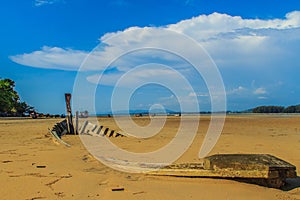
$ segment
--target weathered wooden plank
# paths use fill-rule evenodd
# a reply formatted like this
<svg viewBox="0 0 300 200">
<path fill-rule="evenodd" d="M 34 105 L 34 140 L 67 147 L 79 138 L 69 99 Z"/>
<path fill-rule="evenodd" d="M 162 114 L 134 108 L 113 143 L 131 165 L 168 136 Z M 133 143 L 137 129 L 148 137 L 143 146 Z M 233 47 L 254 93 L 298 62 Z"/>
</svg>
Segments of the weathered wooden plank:
<svg viewBox="0 0 300 200">
<path fill-rule="evenodd" d="M 79 131 L 79 133 L 82 134 L 88 134 L 96 136 L 100 136 L 117 137 L 128 137 L 128 135 L 123 133 L 118 132 L 114 130 L 110 130 L 109 128 L 103 126 L 95 125 L 92 123 L 88 121 L 86 121 L 80 126 Z"/>
<path fill-rule="evenodd" d="M 68 134 L 73 134 L 75 133 L 73 123 L 72 117 L 71 102 L 71 94 L 69 93 L 65 93 L 66 108 L 67 110 L 67 120 L 68 130 Z"/>
<path fill-rule="evenodd" d="M 96 135 L 99 135 L 103 127 L 104 126 L 100 126 L 96 132 Z"/>
<path fill-rule="evenodd" d="M 219 154 L 204 158 L 202 163 L 191 163 L 175 164 L 167 166 L 155 171 L 148 172 L 148 174 L 157 175 L 171 176 L 188 177 L 204 177 L 227 178 L 231 178 L 243 180 L 243 181 L 263 185 L 270 187 L 278 188 L 284 185 L 286 178 L 297 178 L 296 170 L 295 166 L 283 160 L 271 155 L 267 154 Z"/>
<path fill-rule="evenodd" d="M 237 173 L 244 174 L 248 172 L 254 177 L 260 177 L 262 172 L 265 174 L 264 178 L 276 178 L 280 176 L 291 178 L 296 178 L 296 167 L 285 161 L 274 156 L 267 154 L 217 154 L 204 158 L 204 169 L 218 171 L 228 173 Z M 256 176 L 255 171 L 258 171 Z"/>
<path fill-rule="evenodd" d="M 108 137 L 112 137 L 113 136 L 115 131 L 113 130 L 111 130 L 108 136 Z"/>
<path fill-rule="evenodd" d="M 72 146 L 71 145 L 67 143 L 60 138 L 56 132 L 56 131 L 48 129 L 49 132 L 54 138 L 56 140 L 60 143 L 68 147 Z"/>
</svg>

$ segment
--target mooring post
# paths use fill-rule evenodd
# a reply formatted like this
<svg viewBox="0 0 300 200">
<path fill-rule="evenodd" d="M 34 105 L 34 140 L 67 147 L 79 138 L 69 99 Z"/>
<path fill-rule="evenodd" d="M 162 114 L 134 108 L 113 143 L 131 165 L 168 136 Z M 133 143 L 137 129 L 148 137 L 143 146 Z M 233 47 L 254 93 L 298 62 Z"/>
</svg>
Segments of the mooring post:
<svg viewBox="0 0 300 200">
<path fill-rule="evenodd" d="M 78 125 L 79 127 L 79 121 L 78 123 L 79 117 L 79 113 L 80 112 L 76 111 L 75 118 L 75 134 L 78 135 L 79 133 L 78 129 L 79 129 Z"/>
<path fill-rule="evenodd" d="M 69 93 L 65 93 L 65 98 L 66 104 L 67 114 L 68 130 L 69 134 L 74 134 L 74 128 L 72 118 L 72 112 L 70 104 L 71 100 L 71 94 Z"/>
</svg>

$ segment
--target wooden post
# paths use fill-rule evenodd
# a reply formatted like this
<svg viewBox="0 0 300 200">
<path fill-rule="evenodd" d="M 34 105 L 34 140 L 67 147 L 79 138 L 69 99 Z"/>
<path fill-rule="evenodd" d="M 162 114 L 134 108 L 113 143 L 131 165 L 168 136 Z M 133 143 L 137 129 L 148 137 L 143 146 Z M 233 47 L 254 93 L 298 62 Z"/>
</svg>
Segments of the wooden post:
<svg viewBox="0 0 300 200">
<path fill-rule="evenodd" d="M 78 135 L 79 133 L 78 129 L 80 128 L 78 127 L 79 125 L 78 121 L 79 117 L 79 113 L 80 112 L 76 111 L 75 118 L 75 134 Z"/>
<path fill-rule="evenodd" d="M 65 93 L 65 98 L 66 104 L 67 114 L 68 130 L 69 134 L 74 134 L 74 128 L 72 118 L 72 112 L 70 104 L 71 100 L 71 94 L 69 93 Z"/>
</svg>

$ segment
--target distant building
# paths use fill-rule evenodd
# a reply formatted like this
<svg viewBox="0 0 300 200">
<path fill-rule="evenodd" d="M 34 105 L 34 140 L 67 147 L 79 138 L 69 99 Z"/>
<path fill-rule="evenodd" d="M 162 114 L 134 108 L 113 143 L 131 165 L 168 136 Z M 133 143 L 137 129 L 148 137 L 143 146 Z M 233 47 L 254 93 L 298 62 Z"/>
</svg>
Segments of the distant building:
<svg viewBox="0 0 300 200">
<path fill-rule="evenodd" d="M 80 112 L 79 117 L 80 118 L 88 118 L 89 116 L 89 114 L 87 110 L 85 111 Z"/>
</svg>

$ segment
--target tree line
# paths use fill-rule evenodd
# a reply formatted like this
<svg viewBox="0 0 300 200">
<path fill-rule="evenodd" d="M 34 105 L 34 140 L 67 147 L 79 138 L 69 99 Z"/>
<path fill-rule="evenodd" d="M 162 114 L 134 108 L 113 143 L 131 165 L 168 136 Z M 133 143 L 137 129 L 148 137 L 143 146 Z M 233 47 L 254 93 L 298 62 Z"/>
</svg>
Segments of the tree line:
<svg viewBox="0 0 300 200">
<path fill-rule="evenodd" d="M 15 83 L 13 80 L 9 79 L 1 79 L 0 77 L 0 116 L 23 116 L 27 111 L 28 113 L 34 110 L 34 108 L 28 105 L 26 102 L 21 102 L 20 97 L 13 87 L 15 87 Z"/>
<path fill-rule="evenodd" d="M 252 109 L 252 112 L 255 113 L 300 113 L 300 105 L 294 105 L 286 107 L 280 106 L 259 106 L 255 108 Z"/>
</svg>

